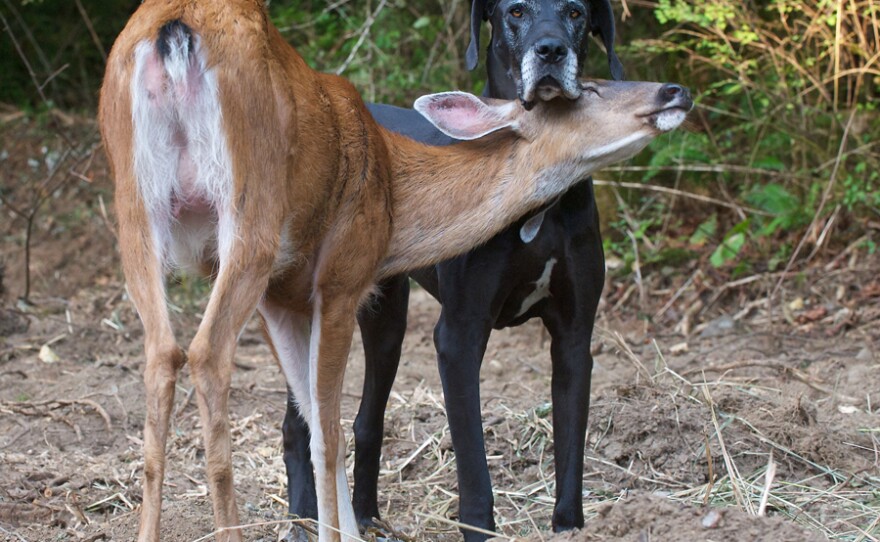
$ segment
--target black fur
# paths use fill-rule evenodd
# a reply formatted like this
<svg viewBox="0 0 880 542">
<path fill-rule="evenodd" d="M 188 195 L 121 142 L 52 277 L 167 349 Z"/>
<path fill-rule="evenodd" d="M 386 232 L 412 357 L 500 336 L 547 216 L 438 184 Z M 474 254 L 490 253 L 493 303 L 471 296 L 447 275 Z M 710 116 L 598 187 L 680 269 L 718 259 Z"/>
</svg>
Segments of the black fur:
<svg viewBox="0 0 880 542">
<path fill-rule="evenodd" d="M 166 60 L 171 53 L 175 43 L 179 44 L 186 43 L 187 51 L 187 56 L 193 52 L 193 35 L 192 31 L 186 24 L 179 20 L 172 20 L 160 27 L 156 43 L 156 48 L 159 55 L 162 60 Z"/>
</svg>

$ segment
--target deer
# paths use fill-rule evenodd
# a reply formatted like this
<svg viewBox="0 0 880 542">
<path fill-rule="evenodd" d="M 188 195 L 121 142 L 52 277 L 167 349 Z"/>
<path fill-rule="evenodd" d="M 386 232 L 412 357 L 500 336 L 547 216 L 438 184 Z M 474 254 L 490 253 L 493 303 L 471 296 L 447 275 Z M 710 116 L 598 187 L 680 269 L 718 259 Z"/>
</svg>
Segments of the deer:
<svg viewBox="0 0 880 542">
<path fill-rule="evenodd" d="M 307 424 L 317 491 L 320 541 L 359 540 L 345 473 L 345 441 L 340 419 L 341 391 L 357 312 L 380 279 L 444 260 L 479 245 L 528 211 L 547 202 L 589 173 L 634 155 L 658 135 L 678 127 L 694 104 L 688 90 L 675 84 L 580 81 L 581 98 L 538 103 L 528 112 L 516 101 L 482 99 L 459 91 L 419 97 L 414 106 L 443 132 L 464 142 L 446 147 L 428 147 L 378 127 L 354 86 L 343 78 L 313 71 L 270 21 L 262 0 L 146 0 L 135 12 L 111 49 L 99 99 L 99 126 L 114 180 L 120 256 L 127 287 L 144 329 L 145 401 L 143 494 L 138 541 L 158 542 L 167 437 L 178 372 L 187 363 L 197 395 L 217 541 L 236 542 L 243 539 L 234 495 L 229 422 L 229 394 L 237 339 L 251 315 L 258 312 L 269 344 Z M 166 304 L 164 276 L 176 267 L 209 276 L 213 284 L 204 315 L 186 351 L 175 338 Z"/>
</svg>

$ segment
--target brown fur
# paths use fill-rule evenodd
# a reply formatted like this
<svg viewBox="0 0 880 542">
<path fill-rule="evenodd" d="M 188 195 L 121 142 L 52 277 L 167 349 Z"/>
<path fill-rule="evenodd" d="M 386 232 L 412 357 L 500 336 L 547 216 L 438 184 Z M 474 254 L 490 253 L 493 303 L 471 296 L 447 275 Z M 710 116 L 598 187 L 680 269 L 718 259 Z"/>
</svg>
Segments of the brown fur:
<svg viewBox="0 0 880 542">
<path fill-rule="evenodd" d="M 233 490 L 227 401 L 237 335 L 261 300 L 303 316 L 319 307 L 320 339 L 316 379 L 321 431 L 327 452 L 317 476 L 322 524 L 338 527 L 335 469 L 340 431 L 340 393 L 357 307 L 379 277 L 441 261 L 485 241 L 519 216 L 553 196 L 535 193 L 537 174 L 564 162 L 584 147 L 600 145 L 609 132 L 583 129 L 584 119 L 601 112 L 539 105 L 536 112 L 525 116 L 518 106 L 511 109 L 521 126 L 522 137 L 505 131 L 478 141 L 445 148 L 429 148 L 379 129 L 352 85 L 343 79 L 313 72 L 268 20 L 262 0 L 147 0 L 132 18 L 112 49 L 101 94 L 99 123 L 114 172 L 122 260 L 127 283 L 145 328 L 146 400 L 144 492 L 139 541 L 158 542 L 166 438 L 178 369 L 188 359 L 196 387 L 207 453 L 208 475 L 218 529 L 239 525 Z M 215 283 L 204 318 L 185 356 L 176 343 L 165 305 L 163 277 L 134 173 L 131 86 L 134 47 L 143 40 L 155 40 L 159 27 L 177 18 L 197 32 L 219 83 L 225 134 L 233 158 L 234 214 L 240 227 L 227 262 L 205 261 L 202 267 L 216 270 Z M 287 268 L 272 273 L 284 226 L 297 251 Z M 240 541 L 239 529 L 221 531 L 217 540 Z M 641 92 L 617 105 L 630 109 L 649 94 Z M 338 533 L 322 529 L 322 539 L 338 540 Z M 613 128 L 623 132 L 641 129 L 634 123 Z"/>
</svg>

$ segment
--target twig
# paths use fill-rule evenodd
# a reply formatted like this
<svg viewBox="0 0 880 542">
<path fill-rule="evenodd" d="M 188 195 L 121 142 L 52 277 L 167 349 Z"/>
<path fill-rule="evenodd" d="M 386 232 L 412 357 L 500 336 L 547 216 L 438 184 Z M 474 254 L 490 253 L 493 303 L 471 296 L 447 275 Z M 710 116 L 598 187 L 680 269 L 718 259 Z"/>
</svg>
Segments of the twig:
<svg viewBox="0 0 880 542">
<path fill-rule="evenodd" d="M 760 501 L 757 516 L 765 516 L 767 506 L 770 494 L 771 487 L 775 478 L 776 470 L 776 465 L 773 459 L 773 454 L 771 450 L 765 475 L 765 484 Z"/>
<path fill-rule="evenodd" d="M 664 306 L 655 313 L 654 318 L 655 320 L 659 320 L 662 316 L 675 302 L 687 289 L 694 281 L 696 277 L 702 273 L 700 269 L 691 274 L 687 281 L 683 284 L 667 302 Z"/>
<path fill-rule="evenodd" d="M 320 524 L 315 520 L 307 518 L 290 518 L 288 519 L 257 522 L 221 528 L 215 531 L 190 542 L 203 542 L 211 539 L 216 535 L 233 530 L 274 525 L 295 524 L 316 534 L 318 532 L 311 527 L 312 524 Z M 343 535 L 343 542 L 347 540 L 351 540 L 351 536 Z M 364 542 L 359 537 L 354 540 Z"/>
<path fill-rule="evenodd" d="M 625 356 L 628 359 L 633 363 L 639 373 L 641 373 L 651 385 L 655 384 L 654 378 L 639 358 L 635 354 L 626 342 L 625 338 L 618 331 L 613 331 L 611 335 L 612 339 Z"/>
<path fill-rule="evenodd" d="M 355 57 L 370 31 L 377 17 L 386 4 L 388 0 L 381 0 L 376 9 L 369 16 L 362 27 L 359 37 L 348 56 L 341 66 L 335 70 L 336 75 L 341 75 L 349 66 Z"/>
<path fill-rule="evenodd" d="M 106 50 L 103 45 L 93 26 L 91 19 L 82 4 L 80 0 L 75 0 L 77 8 L 85 24 L 96 47 L 101 55 L 104 62 L 106 65 L 107 57 Z"/>
<path fill-rule="evenodd" d="M 652 191 L 682 197 L 688 198 L 732 209 L 741 212 L 746 212 L 752 214 L 771 217 L 775 216 L 774 214 L 764 211 L 731 203 L 714 198 L 681 190 L 656 185 L 628 182 L 598 180 L 594 179 L 593 182 L 595 186 L 610 186 L 631 189 Z"/>
<path fill-rule="evenodd" d="M 705 495 L 703 501 L 703 506 L 708 505 L 716 478 L 714 470 L 714 462 L 712 457 L 708 433 L 704 433 L 704 443 L 707 461 L 708 471 L 708 481 Z"/>
<path fill-rule="evenodd" d="M 14 402 L 0 401 L 0 408 L 4 409 L 24 415 L 35 415 L 39 416 L 45 414 L 38 409 L 45 406 L 47 411 L 74 405 L 87 406 L 95 410 L 104 421 L 107 430 L 112 432 L 112 422 L 110 417 L 104 408 L 94 401 L 87 399 L 79 399 L 77 400 L 52 400 L 36 402 Z"/>
<path fill-rule="evenodd" d="M 14 4 L 9 0 L 4 0 L 4 3 L 20 26 L 27 40 L 33 48 L 46 73 L 52 72 L 52 68 L 46 55 L 30 28 L 22 17 L 19 11 L 16 9 Z"/>
<path fill-rule="evenodd" d="M 841 394 L 834 390 L 815 382 L 810 376 L 795 368 L 776 362 L 767 362 L 761 361 L 749 360 L 721 365 L 711 366 L 688 370 L 683 372 L 681 376 L 687 376 L 698 373 L 711 372 L 716 372 L 725 373 L 735 369 L 751 367 L 774 369 L 783 373 L 787 374 L 811 388 L 831 396 L 840 398 L 845 401 L 854 402 L 858 401 L 858 399 Z"/>
<path fill-rule="evenodd" d="M 827 221 L 822 231 L 817 240 L 813 249 L 804 262 L 806 263 L 810 262 L 814 258 L 824 245 L 826 239 L 842 208 L 842 205 L 837 205 L 831 216 Z"/>
<path fill-rule="evenodd" d="M 635 257 L 634 263 L 635 281 L 639 291 L 639 296 L 640 310 L 644 312 L 646 305 L 646 297 L 641 270 L 640 258 L 637 239 L 631 230 L 627 230 L 627 234 L 631 241 L 633 247 L 634 259 Z"/>
<path fill-rule="evenodd" d="M 423 517 L 423 518 L 467 530 L 490 536 L 499 539 L 503 539 L 509 541 L 513 541 L 517 539 L 505 535 L 470 525 L 459 522 L 444 517 L 418 512 L 414 512 L 419 516 Z"/>
</svg>

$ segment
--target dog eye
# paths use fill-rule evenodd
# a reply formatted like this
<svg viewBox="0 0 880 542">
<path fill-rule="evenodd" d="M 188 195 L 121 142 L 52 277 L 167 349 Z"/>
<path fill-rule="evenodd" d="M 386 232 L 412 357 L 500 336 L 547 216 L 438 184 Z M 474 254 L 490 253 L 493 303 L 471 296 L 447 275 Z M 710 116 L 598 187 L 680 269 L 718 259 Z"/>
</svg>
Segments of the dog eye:
<svg viewBox="0 0 880 542">
<path fill-rule="evenodd" d="M 578 19 L 583 15 L 580 11 L 576 9 L 572 9 L 569 14 L 570 18 L 574 20 Z"/>
<path fill-rule="evenodd" d="M 514 17 L 515 18 L 521 18 L 523 15 L 523 11 L 522 9 L 518 7 L 514 7 L 509 11 L 510 15 Z"/>
</svg>

